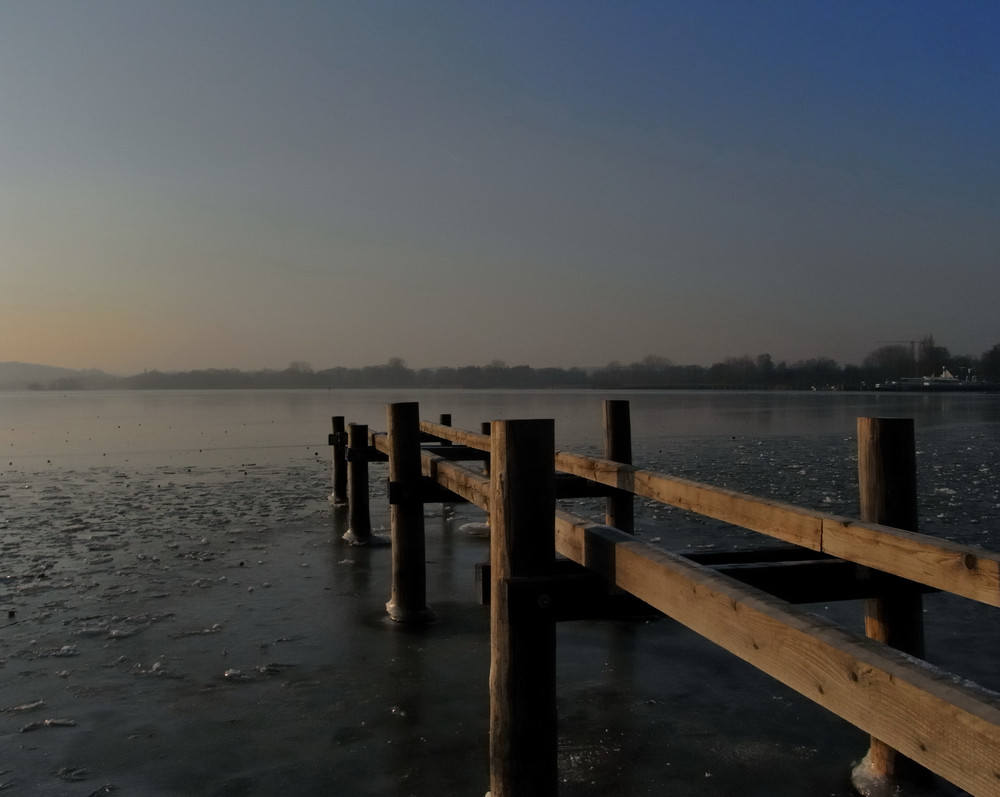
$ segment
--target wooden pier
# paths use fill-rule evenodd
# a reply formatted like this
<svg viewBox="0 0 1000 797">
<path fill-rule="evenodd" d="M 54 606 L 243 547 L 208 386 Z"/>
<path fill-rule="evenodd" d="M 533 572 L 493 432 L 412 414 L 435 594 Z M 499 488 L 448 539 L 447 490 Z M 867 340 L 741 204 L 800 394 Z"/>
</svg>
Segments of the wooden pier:
<svg viewBox="0 0 1000 797">
<path fill-rule="evenodd" d="M 871 748 L 851 778 L 862 795 L 905 794 L 909 784 L 923 788 L 937 776 L 978 797 L 1000 797 L 1000 695 L 932 666 L 923 660 L 922 593 L 941 590 L 1000 608 L 1000 555 L 918 534 L 912 420 L 860 418 L 858 422 L 860 519 L 840 517 L 639 468 L 632 464 L 627 401 L 605 402 L 605 458 L 555 450 L 552 420 L 494 421 L 478 433 L 450 427 L 450 416 L 437 423 L 420 420 L 416 403 L 389 404 L 386 434 L 333 418 L 333 503 L 348 503 L 350 543 L 370 542 L 367 463 L 388 460 L 393 582 L 387 612 L 399 622 L 428 622 L 434 617 L 425 597 L 423 503 L 469 501 L 489 514 L 491 562 L 482 568 L 482 600 L 491 606 L 490 797 L 549 797 L 558 793 L 554 623 L 562 620 L 612 616 L 640 608 L 669 616 L 871 735 Z M 762 546 L 753 550 L 695 555 L 668 551 L 637 539 L 632 533 L 634 497 L 677 507 L 762 534 Z M 848 599 L 865 601 L 865 636 L 855 634 L 795 605 Z M 559 499 L 599 496 L 607 500 L 604 523 L 556 508 Z"/>
</svg>

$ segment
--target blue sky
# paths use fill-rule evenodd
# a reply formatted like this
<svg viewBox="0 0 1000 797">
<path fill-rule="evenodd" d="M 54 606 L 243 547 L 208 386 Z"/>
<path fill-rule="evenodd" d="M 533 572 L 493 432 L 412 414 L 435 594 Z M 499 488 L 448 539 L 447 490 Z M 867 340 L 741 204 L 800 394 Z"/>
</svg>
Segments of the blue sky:
<svg viewBox="0 0 1000 797">
<path fill-rule="evenodd" d="M 823 356 L 854 363 L 885 342 L 932 336 L 955 353 L 978 355 L 1000 340 L 1000 4 L 989 2 L 765 2 L 700 0 L 696 2 L 187 2 L 7 0 L 0 13 L 0 359 L 127 372 L 215 367 L 282 368 L 295 359 L 320 367 L 373 364 L 400 356 L 414 367 L 488 363 L 587 366 L 657 354 L 687 365 L 767 352 L 777 361 Z"/>
</svg>

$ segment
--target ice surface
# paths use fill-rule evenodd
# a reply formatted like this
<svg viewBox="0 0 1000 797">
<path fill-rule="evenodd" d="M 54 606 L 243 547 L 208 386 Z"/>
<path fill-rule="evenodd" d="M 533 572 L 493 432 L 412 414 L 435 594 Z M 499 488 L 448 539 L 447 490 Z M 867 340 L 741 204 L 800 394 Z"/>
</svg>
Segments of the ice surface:
<svg viewBox="0 0 1000 797">
<path fill-rule="evenodd" d="M 204 416 L 204 449 L 162 446 L 173 438 L 145 417 L 125 430 L 148 449 L 94 459 L 74 435 L 72 456 L 21 457 L 0 469 L 0 730 L 4 752 L 0 788 L 11 794 L 371 795 L 480 794 L 488 789 L 488 614 L 476 601 L 474 563 L 488 559 L 488 529 L 483 514 L 468 506 L 425 512 L 429 601 L 439 621 L 430 628 L 409 628 L 386 621 L 391 555 L 389 549 L 345 544 L 346 509 L 329 505 L 330 475 L 326 458 L 300 447 L 211 449 L 211 418 Z M 558 631 L 561 795 L 849 795 L 850 767 L 868 748 L 864 735 L 669 621 L 563 624 Z M 856 445 L 851 435 L 820 424 L 803 432 L 777 411 L 761 429 L 757 415 L 737 411 L 712 435 L 717 415 L 688 435 L 699 409 L 685 397 L 680 419 L 657 421 L 653 397 L 635 397 L 635 461 L 642 466 L 847 516 L 856 515 Z M 973 421 L 919 430 L 922 531 L 996 548 L 1000 491 L 996 427 Z M 925 599 L 929 656 L 990 689 L 1000 686 L 992 654 L 1000 640 L 995 613 L 943 595 Z M 759 541 L 758 536 L 641 500 L 636 513 L 639 538 L 670 548 L 719 548 Z M 384 467 L 372 466 L 371 495 L 375 532 L 388 535 Z M 564 418 L 556 396 L 519 397 L 525 416 Z M 573 510 L 603 522 L 603 501 L 572 502 Z M 201 424 L 203 404 L 218 397 L 180 397 Z M 259 443 L 290 431 L 249 424 Z M 149 413 L 167 413 L 170 397 L 148 396 Z M 857 622 L 858 607 L 832 606 L 831 614 Z M 490 403 L 479 416 L 455 422 L 473 429 L 496 409 Z M 600 453 L 593 440 L 572 433 L 584 449 Z M 586 416 L 598 438 L 599 413 Z M 317 438 L 326 437 L 325 421 L 314 424 Z M 377 425 L 385 406 L 368 410 Z"/>
</svg>

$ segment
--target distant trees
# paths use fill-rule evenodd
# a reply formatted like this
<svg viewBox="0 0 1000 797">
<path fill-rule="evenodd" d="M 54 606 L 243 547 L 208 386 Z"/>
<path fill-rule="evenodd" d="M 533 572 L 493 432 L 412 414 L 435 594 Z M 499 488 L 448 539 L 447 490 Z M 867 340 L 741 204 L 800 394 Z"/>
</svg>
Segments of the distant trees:
<svg viewBox="0 0 1000 797">
<path fill-rule="evenodd" d="M 800 388 L 806 389 L 805 383 L 809 383 L 807 388 L 824 389 L 845 389 L 843 370 L 836 361 L 826 357 L 820 357 L 797 363 L 791 369 L 798 374 L 798 381 Z"/>
<path fill-rule="evenodd" d="M 510 366 L 498 358 L 483 366 L 474 366 L 410 369 L 402 358 L 393 357 L 383 364 L 356 368 L 336 367 L 317 371 L 305 361 L 293 361 L 283 370 L 242 371 L 235 369 L 210 369 L 181 372 L 149 371 L 129 377 L 114 377 L 98 373 L 67 376 L 45 383 L 34 381 L 30 388 L 63 390 L 101 388 L 167 389 L 314 388 L 452 388 L 487 389 L 574 388 L 620 389 L 727 389 L 786 390 L 871 389 L 876 384 L 911 376 L 940 374 L 944 367 L 960 378 L 971 377 L 1000 384 L 1000 342 L 978 357 L 952 355 L 946 347 L 938 346 L 931 335 L 914 344 L 892 343 L 879 347 L 866 356 L 861 365 L 842 365 L 823 356 L 793 363 L 775 362 L 769 353 L 729 357 L 710 366 L 680 365 L 663 356 L 650 354 L 628 365 L 614 360 L 604 367 L 589 371 L 579 368 L 535 368 L 525 365 Z"/>
<path fill-rule="evenodd" d="M 915 376 L 916 366 L 912 350 L 908 347 L 901 344 L 891 344 L 880 347 L 867 355 L 862 364 L 862 371 L 871 376 L 874 382 L 897 380 L 905 376 Z"/>
<path fill-rule="evenodd" d="M 945 347 L 936 346 L 933 336 L 926 336 L 918 343 L 917 368 L 916 376 L 939 376 L 944 368 L 955 368 L 949 350 Z"/>
<path fill-rule="evenodd" d="M 979 364 L 978 374 L 983 379 L 991 382 L 1000 383 L 1000 343 L 998 343 L 982 355 Z"/>
<path fill-rule="evenodd" d="M 668 360 L 648 356 L 642 360 L 626 366 L 614 361 L 593 375 L 594 387 L 618 388 L 759 389 L 849 389 L 860 387 L 856 366 L 850 372 L 831 359 L 822 357 L 790 364 L 783 361 L 776 363 L 768 352 L 755 357 L 748 355 L 727 358 L 708 367 L 675 365 Z M 853 381 L 847 385 L 845 377 L 849 372 Z"/>
<path fill-rule="evenodd" d="M 963 379 L 972 378 L 980 380 L 1000 382 L 1000 371 L 996 366 L 996 361 L 1000 356 L 999 343 L 979 358 L 967 355 L 954 355 L 945 347 L 937 345 L 933 336 L 927 336 L 908 345 L 894 344 L 882 346 L 865 357 L 860 370 L 864 381 L 870 384 L 898 380 L 902 378 L 926 376 L 940 376 L 945 369 L 955 376 Z"/>
<path fill-rule="evenodd" d="M 828 357 L 818 357 L 789 364 L 783 361 L 776 363 L 768 353 L 727 358 L 708 367 L 677 365 L 662 357 L 649 356 L 627 366 L 615 360 L 593 374 L 592 386 L 602 388 L 693 388 L 726 389 L 856 390 L 871 389 L 877 384 L 915 375 L 939 375 L 944 368 L 960 378 L 974 377 L 1000 383 L 1000 343 L 978 358 L 952 355 L 947 348 L 936 345 L 933 337 L 929 336 L 911 346 L 895 343 L 879 347 L 866 356 L 861 365 L 841 365 Z"/>
</svg>

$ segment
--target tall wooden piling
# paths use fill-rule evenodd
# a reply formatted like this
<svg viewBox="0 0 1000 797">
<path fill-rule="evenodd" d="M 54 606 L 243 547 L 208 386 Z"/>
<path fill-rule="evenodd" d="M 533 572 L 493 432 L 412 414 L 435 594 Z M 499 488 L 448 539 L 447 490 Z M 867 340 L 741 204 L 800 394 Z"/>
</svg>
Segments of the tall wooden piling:
<svg viewBox="0 0 1000 797">
<path fill-rule="evenodd" d="M 481 422 L 480 429 L 481 433 L 485 435 L 490 435 L 492 425 L 490 421 Z M 490 464 L 490 460 L 487 458 L 483 463 L 483 473 L 485 476 L 489 476 L 491 471 Z"/>
<path fill-rule="evenodd" d="M 513 611 L 509 593 L 525 580 L 542 579 L 551 574 L 555 555 L 554 423 L 550 420 L 494 421 L 491 427 L 491 464 L 490 498 L 491 556 L 490 781 L 490 797 L 551 797 L 557 793 L 557 748 L 555 666 L 555 624 L 546 610 L 545 595 L 539 596 L 532 607 L 520 602 Z"/>
<path fill-rule="evenodd" d="M 452 417 L 451 413 L 439 413 L 439 423 L 441 426 L 452 427 Z M 441 506 L 443 515 L 448 515 L 454 513 L 454 504 L 451 502 L 443 502 Z M 447 445 L 447 441 L 442 441 L 442 444 Z"/>
<path fill-rule="evenodd" d="M 347 462 L 346 455 L 348 442 L 344 416 L 332 416 L 332 432 L 329 439 L 332 450 L 332 492 L 329 500 L 333 504 L 338 506 L 348 504 L 347 485 Z"/>
<path fill-rule="evenodd" d="M 428 622 L 433 620 L 433 614 L 426 604 L 426 568 L 424 520 L 423 513 L 419 406 L 417 402 L 391 403 L 387 409 L 387 426 L 389 449 L 389 480 L 392 551 L 392 577 L 391 596 L 386 608 L 391 618 L 399 622 Z"/>
<path fill-rule="evenodd" d="M 918 528 L 915 439 L 913 419 L 900 418 L 857 418 L 860 510 L 862 520 L 915 532 Z M 911 583 L 901 579 L 892 595 L 866 599 L 865 604 L 865 630 L 869 637 L 912 655 L 924 657 L 924 646 L 921 592 Z M 879 739 L 872 737 L 869 753 L 853 774 L 857 786 L 859 780 L 884 781 L 884 789 L 892 790 L 894 780 L 923 776 L 914 764 Z M 867 783 L 862 793 L 867 793 L 874 788 Z"/>
<path fill-rule="evenodd" d="M 368 450 L 368 425 L 352 423 L 348 425 L 347 473 L 347 488 L 349 505 L 348 524 L 348 531 L 343 535 L 343 539 L 353 544 L 367 544 L 371 538 L 371 525 L 369 505 Z"/>
<path fill-rule="evenodd" d="M 629 400 L 606 400 L 603 405 L 605 459 L 632 465 L 632 450 L 630 410 Z M 634 533 L 634 495 L 628 490 L 616 490 L 614 494 L 606 498 L 606 524 L 630 533 Z"/>
</svg>

